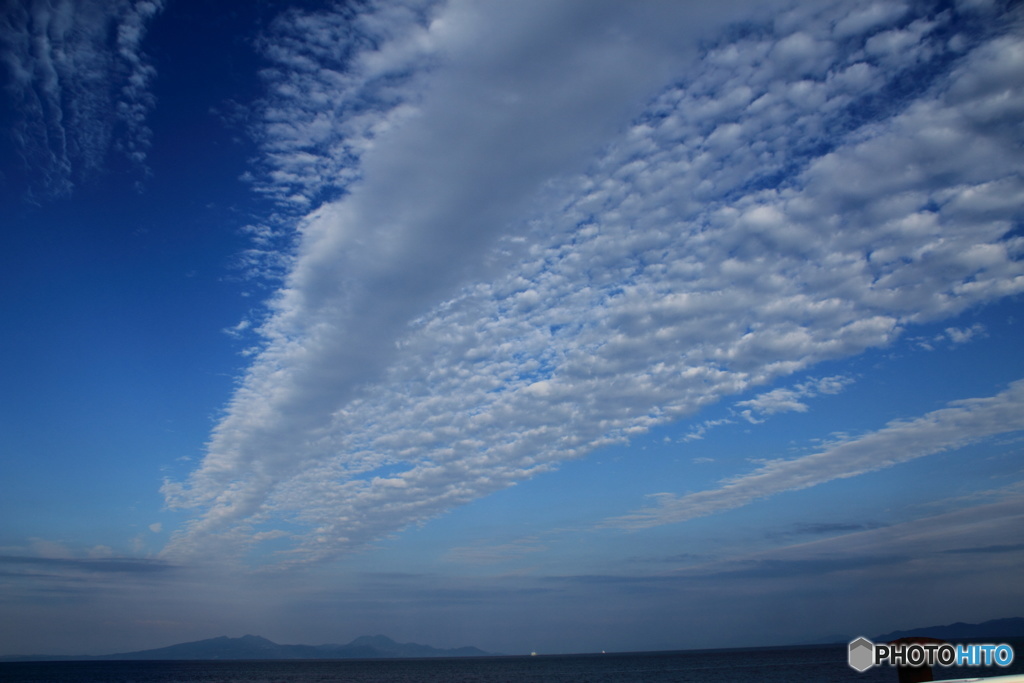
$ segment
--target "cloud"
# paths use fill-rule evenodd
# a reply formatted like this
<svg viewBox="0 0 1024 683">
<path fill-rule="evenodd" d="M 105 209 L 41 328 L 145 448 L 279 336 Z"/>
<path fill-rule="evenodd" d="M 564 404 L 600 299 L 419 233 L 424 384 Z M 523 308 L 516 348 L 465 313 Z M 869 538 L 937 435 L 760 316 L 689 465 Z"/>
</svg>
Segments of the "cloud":
<svg viewBox="0 0 1024 683">
<path fill-rule="evenodd" d="M 706 420 L 690 429 L 692 430 L 681 439 L 684 441 L 702 440 L 710 429 L 727 424 L 734 424 L 734 420 L 727 418 L 720 418 L 722 419 Z M 701 458 L 700 461 L 705 462 L 711 462 L 712 458 Z"/>
<path fill-rule="evenodd" d="M 732 415 L 741 417 L 749 423 L 756 424 L 763 422 L 767 416 L 785 412 L 805 412 L 810 408 L 802 399 L 813 398 L 822 394 L 834 394 L 839 393 L 855 380 L 851 378 L 839 375 L 823 378 L 810 378 L 790 388 L 780 388 L 760 394 L 751 399 L 735 403 L 730 410 Z M 731 418 L 708 419 L 695 426 L 681 440 L 685 442 L 703 439 L 711 429 L 728 424 L 734 424 L 735 420 Z"/>
<path fill-rule="evenodd" d="M 607 526 L 630 529 L 647 528 L 663 524 L 680 522 L 736 508 L 780 493 L 812 487 L 837 479 L 856 476 L 926 456 L 962 447 L 989 437 L 1024 430 L 1024 380 L 1018 380 L 1003 392 L 992 397 L 962 400 L 913 420 L 894 421 L 881 430 L 839 444 L 820 452 L 790 460 L 777 460 L 766 463 L 751 473 L 725 480 L 719 488 L 678 497 L 670 494 L 657 494 L 657 505 L 606 521 Z"/>
<path fill-rule="evenodd" d="M 484 6 L 458 3 L 416 12 L 366 15 L 380 41 L 340 41 L 337 54 L 318 56 L 339 28 L 359 24 L 333 15 L 292 13 L 290 36 L 311 35 L 309 47 L 285 46 L 299 67 L 297 93 L 310 93 L 319 58 L 337 61 L 353 100 L 322 120 L 296 108 L 299 96 L 280 99 L 275 120 L 301 126 L 266 132 L 301 162 L 344 171 L 283 177 L 279 199 L 343 195 L 312 210 L 300 220 L 290 269 L 260 331 L 265 340 L 212 436 L 205 459 L 186 481 L 165 483 L 167 504 L 196 511 L 165 551 L 172 557 L 250 550 L 257 534 L 279 531 L 274 546 L 295 560 L 327 558 L 359 547 L 592 451 L 827 360 L 889 345 L 911 324 L 948 318 L 972 306 L 1024 291 L 1021 238 L 1012 233 L 1024 192 L 1018 171 L 1024 156 L 1013 118 L 1024 100 L 1023 71 L 1004 66 L 1024 59 L 1024 41 L 993 32 L 984 15 L 878 13 L 867 2 L 804 5 L 748 19 L 745 28 L 715 33 L 736 9 L 696 10 L 690 5 L 535 3 Z M 836 389 L 819 383 L 759 399 L 761 414 L 802 405 L 799 398 Z M 361 145 L 353 155 L 330 156 L 331 143 L 305 143 L 319 125 Z M 864 48 L 882 30 L 913 31 L 919 44 L 910 47 Z M 377 89 L 395 82 L 394 97 L 377 107 Z M 950 46 L 957 25 L 978 28 Z M 432 54 L 421 71 L 398 66 Z M 661 506 L 634 519 L 663 515 Z"/>
<path fill-rule="evenodd" d="M 780 388 L 759 395 L 752 399 L 736 403 L 735 407 L 741 409 L 740 414 L 748 421 L 754 423 L 761 421 L 760 417 L 789 411 L 806 412 L 809 408 L 801 399 L 810 398 L 823 394 L 837 394 L 854 380 L 839 375 L 825 378 L 815 378 L 799 384 L 792 388 Z"/>
<path fill-rule="evenodd" d="M 715 576 L 715 580 L 740 580 L 759 579 L 766 580 L 790 578 L 805 578 L 812 577 L 819 578 L 840 573 L 846 573 L 890 567 L 906 563 L 909 558 L 905 555 L 873 555 L 856 557 L 842 556 L 838 557 L 803 559 L 782 559 L 766 558 L 747 562 L 737 561 L 727 570 Z"/>
<path fill-rule="evenodd" d="M 360 190 L 344 201 L 323 206 L 303 220 L 299 250 L 285 287 L 271 306 L 274 314 L 262 331 L 269 343 L 250 371 L 214 435 L 210 453 L 192 493 L 202 503 L 220 494 L 200 489 L 220 487 L 252 455 L 293 471 L 292 443 L 323 427 L 331 412 L 351 400 L 355 388 L 373 379 L 390 358 L 388 351 L 412 317 L 426 311 L 439 294 L 453 287 L 506 225 L 516 207 L 552 176 L 583 162 L 659 82 L 664 62 L 678 61 L 676 43 L 660 31 L 659 18 L 646 9 L 626 10 L 617 5 L 523 3 L 515 8 L 497 6 L 497 16 L 481 16 L 473 3 L 457 3 L 430 25 L 444 42 L 448 71 L 429 80 L 432 90 L 407 123 L 376 144 L 362 166 Z M 250 515 L 276 478 L 293 472 L 277 472 L 233 485 L 232 502 L 214 506 L 213 517 Z M 320 37 L 321 15 L 295 17 L 309 34 Z M 697 36 L 705 21 L 683 31 L 684 35 Z M 531 59 L 523 60 L 524 45 L 530 45 Z M 288 120 L 302 117 L 289 110 Z M 539 35 L 535 26 L 549 27 Z"/>
<path fill-rule="evenodd" d="M 291 211 L 308 211 L 318 201 L 339 197 L 360 174 L 359 162 L 378 136 L 412 111 L 407 104 L 418 100 L 413 77 L 431 65 L 435 41 L 429 29 L 430 16 L 436 11 L 433 2 L 371 3 L 365 12 L 337 9 L 314 13 L 293 9 L 281 14 L 261 41 L 261 51 L 270 64 L 262 73 L 269 92 L 259 107 L 263 123 L 258 137 L 263 153 L 256 174 L 251 176 L 255 189 Z"/>
<path fill-rule="evenodd" d="M 945 344 L 952 347 L 960 346 L 968 343 L 975 339 L 987 336 L 986 326 L 977 323 L 968 328 L 947 327 L 942 333 L 937 334 L 930 338 L 924 338 L 916 337 L 909 340 L 916 344 L 920 348 L 930 351 L 935 349 L 936 344 Z"/>
<path fill-rule="evenodd" d="M 960 328 L 950 327 L 945 329 L 945 333 L 952 345 L 961 345 L 967 343 L 977 336 L 984 336 L 985 332 L 985 327 L 979 323 L 969 328 Z"/>
<path fill-rule="evenodd" d="M 886 525 L 875 522 L 839 523 L 806 523 L 796 525 L 793 530 L 789 533 L 797 535 L 837 535 L 841 533 L 846 533 L 879 528 Z"/>
<path fill-rule="evenodd" d="M 27 190 L 31 195 L 58 196 L 69 194 L 77 182 L 100 170 L 112 146 L 142 168 L 152 137 L 145 120 L 155 101 L 149 89 L 155 73 L 141 49 L 147 23 L 161 10 L 164 0 L 82 0 L 33 0 L 20 3 L 7 3 L 4 20 L 0 26 L 0 57 L 9 75 L 6 93 L 13 110 L 17 112 L 12 132 L 17 152 L 23 159 L 31 182 Z"/>
<path fill-rule="evenodd" d="M 973 547 L 950 549 L 942 552 L 956 554 L 995 554 L 1024 552 L 1024 543 L 1016 544 L 1000 544 L 977 547 Z"/>
<path fill-rule="evenodd" d="M 898 524 L 848 534 L 772 550 L 752 556 L 728 560 L 723 564 L 731 564 L 748 576 L 755 576 L 758 568 L 764 569 L 766 578 L 789 572 L 799 575 L 811 562 L 825 562 L 833 565 L 833 571 L 846 571 L 841 562 L 864 559 L 869 567 L 875 559 L 892 559 L 898 566 L 896 571 L 888 572 L 890 580 L 905 581 L 907 576 L 915 575 L 919 578 L 932 574 L 956 574 L 970 583 L 978 583 L 978 564 L 970 556 L 979 553 L 1012 554 L 1020 551 L 1019 544 L 1005 543 L 1007 539 L 1016 537 L 1024 512 L 1017 496 L 1009 496 L 1005 499 L 955 510 Z M 680 572 L 716 579 L 724 566 L 707 565 Z M 997 574 L 1013 566 L 1011 560 L 1004 565 L 994 564 L 986 569 Z M 991 586 L 996 590 L 1003 590 L 1007 584 L 998 582 Z"/>
<path fill-rule="evenodd" d="M 767 584 L 796 579 L 805 591 L 815 581 L 832 584 L 843 574 L 843 583 L 855 591 L 858 583 L 875 585 L 876 590 L 862 594 L 890 601 L 893 595 L 879 587 L 890 582 L 902 588 L 918 584 L 925 592 L 934 591 L 934 585 L 915 582 L 938 575 L 977 587 L 979 566 L 972 556 L 977 554 L 1012 555 L 1022 552 L 1021 544 L 1004 542 L 1017 539 L 1024 510 L 1015 491 L 1004 498 L 890 525 L 856 522 L 806 526 L 795 534 L 828 534 L 827 538 L 772 547 L 768 549 L 720 558 L 681 555 L 674 560 L 676 568 L 651 574 L 634 573 L 547 577 L 549 581 L 568 583 L 601 583 L 614 585 L 697 591 L 705 595 L 709 584 L 719 584 L 724 592 L 714 591 L 715 601 L 732 592 L 726 586 L 736 579 L 764 581 L 757 590 L 768 590 Z M 989 587 L 997 591 L 1005 589 L 1007 580 L 1012 581 L 1015 558 L 1009 557 L 1006 562 L 989 565 L 986 569 L 999 579 Z M 882 606 L 876 604 L 868 612 L 877 615 Z"/>
<path fill-rule="evenodd" d="M 446 559 L 452 562 L 464 564 L 496 564 L 520 558 L 527 555 L 545 550 L 546 548 L 537 537 L 530 537 L 496 545 L 480 545 L 452 548 L 447 554 Z"/>
<path fill-rule="evenodd" d="M 783 529 L 766 532 L 766 537 L 775 540 L 787 541 L 795 538 L 816 536 L 830 538 L 858 532 L 877 529 L 885 527 L 889 524 L 873 521 L 855 522 L 823 522 L 795 524 Z"/>
<path fill-rule="evenodd" d="M 68 578 L 81 574 L 105 574 L 112 573 L 145 574 L 157 573 L 173 570 L 174 566 L 160 560 L 117 557 L 77 558 L 63 557 L 59 558 L 0 555 L 0 567 L 5 568 L 4 574 L 7 578 L 18 577 L 26 578 L 37 576 L 36 571 L 45 572 L 38 576 L 52 576 L 51 572 L 58 571 Z"/>
</svg>

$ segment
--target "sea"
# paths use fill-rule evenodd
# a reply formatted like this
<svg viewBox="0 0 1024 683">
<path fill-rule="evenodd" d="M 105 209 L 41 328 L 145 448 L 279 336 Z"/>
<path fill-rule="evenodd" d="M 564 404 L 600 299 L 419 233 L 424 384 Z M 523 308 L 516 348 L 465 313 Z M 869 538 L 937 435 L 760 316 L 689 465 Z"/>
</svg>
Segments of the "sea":
<svg viewBox="0 0 1024 683">
<path fill-rule="evenodd" d="M 886 666 L 859 673 L 848 666 L 846 645 L 664 652 L 411 659 L 224 661 L 94 661 L 0 662 L 0 680 L 4 683 L 355 683 L 533 683 L 611 683 L 634 682 L 657 683 L 843 683 L 897 683 L 897 670 Z M 935 680 L 1017 673 L 1024 673 L 1024 650 L 1015 647 L 1016 660 L 1009 668 L 935 668 Z"/>
</svg>

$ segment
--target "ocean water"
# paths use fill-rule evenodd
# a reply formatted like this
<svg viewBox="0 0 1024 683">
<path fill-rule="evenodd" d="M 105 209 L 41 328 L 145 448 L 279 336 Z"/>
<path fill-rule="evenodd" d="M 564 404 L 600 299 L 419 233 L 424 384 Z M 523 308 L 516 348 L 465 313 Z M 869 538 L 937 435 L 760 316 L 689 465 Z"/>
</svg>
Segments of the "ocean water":
<svg viewBox="0 0 1024 683">
<path fill-rule="evenodd" d="M 652 683 L 803 683 L 818 682 L 897 683 L 897 670 L 879 666 L 860 675 L 846 664 L 846 646 L 817 646 L 811 647 L 582 655 L 417 659 L 307 661 L 153 661 L 129 662 L 104 661 L 0 663 L 0 680 L 4 683 L 359 683 L 514 683 L 518 682 L 587 683 L 647 682 Z M 1020 656 L 1009 669 L 935 669 L 936 679 L 1023 672 L 1024 666 Z"/>
</svg>

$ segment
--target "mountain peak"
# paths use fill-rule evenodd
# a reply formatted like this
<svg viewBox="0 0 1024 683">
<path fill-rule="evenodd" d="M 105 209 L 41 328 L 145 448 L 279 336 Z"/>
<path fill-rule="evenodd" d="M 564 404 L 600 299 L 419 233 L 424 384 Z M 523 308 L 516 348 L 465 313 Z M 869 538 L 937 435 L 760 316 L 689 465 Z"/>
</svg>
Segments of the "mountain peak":
<svg viewBox="0 0 1024 683">
<path fill-rule="evenodd" d="M 399 645 L 396 641 L 386 636 L 378 634 L 373 636 L 361 636 L 356 638 L 349 643 L 349 645 L 356 646 L 370 646 L 392 648 Z"/>
</svg>

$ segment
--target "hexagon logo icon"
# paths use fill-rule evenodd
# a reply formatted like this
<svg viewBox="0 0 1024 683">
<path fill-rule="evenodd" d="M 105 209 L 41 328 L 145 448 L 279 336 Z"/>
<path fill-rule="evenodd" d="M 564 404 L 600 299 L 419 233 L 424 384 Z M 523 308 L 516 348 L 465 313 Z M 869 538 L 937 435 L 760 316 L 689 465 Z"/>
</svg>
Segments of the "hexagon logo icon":
<svg viewBox="0 0 1024 683">
<path fill-rule="evenodd" d="M 864 672 L 874 664 L 874 644 L 870 641 L 863 637 L 860 637 L 849 643 L 848 658 L 849 666 L 859 672 Z"/>
</svg>

